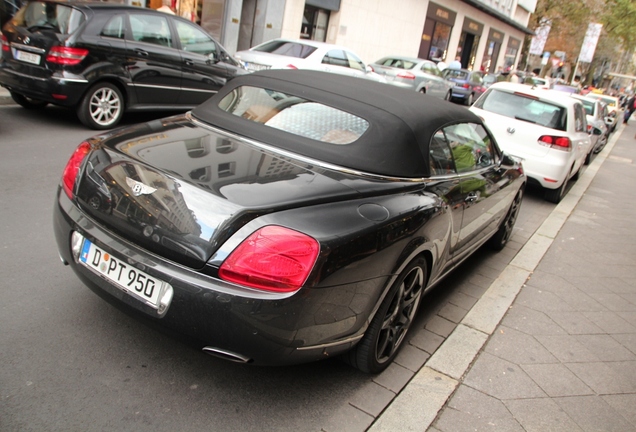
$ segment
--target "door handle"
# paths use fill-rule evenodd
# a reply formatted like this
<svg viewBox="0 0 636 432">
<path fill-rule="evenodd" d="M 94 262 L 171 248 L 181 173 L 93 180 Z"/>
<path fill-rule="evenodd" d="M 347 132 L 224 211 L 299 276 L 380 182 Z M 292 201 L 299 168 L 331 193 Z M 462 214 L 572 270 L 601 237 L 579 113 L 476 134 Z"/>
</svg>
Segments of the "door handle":
<svg viewBox="0 0 636 432">
<path fill-rule="evenodd" d="M 472 192 L 468 194 L 465 199 L 465 202 L 469 204 L 472 204 L 476 202 L 478 198 L 477 194 L 474 192 Z"/>
<path fill-rule="evenodd" d="M 184 59 L 184 63 L 189 66 L 194 66 L 194 61 L 190 59 Z"/>
<path fill-rule="evenodd" d="M 143 57 L 147 57 L 149 55 L 147 51 L 140 49 L 135 49 L 135 52 L 139 55 Z"/>
</svg>

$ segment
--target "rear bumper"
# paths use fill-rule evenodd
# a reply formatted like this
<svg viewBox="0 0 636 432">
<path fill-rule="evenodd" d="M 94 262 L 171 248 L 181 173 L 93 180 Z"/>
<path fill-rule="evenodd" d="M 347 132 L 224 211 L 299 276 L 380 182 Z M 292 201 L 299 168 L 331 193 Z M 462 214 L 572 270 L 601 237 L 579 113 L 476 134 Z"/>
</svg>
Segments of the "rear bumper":
<svg viewBox="0 0 636 432">
<path fill-rule="evenodd" d="M 53 104 L 70 107 L 78 105 L 89 84 L 87 80 L 85 80 L 80 77 L 66 77 L 54 75 L 48 78 L 43 78 L 31 76 L 21 73 L 13 69 L 6 63 L 0 65 L 0 85 L 11 91 L 25 96 L 34 99 L 45 101 Z"/>
<path fill-rule="evenodd" d="M 60 256 L 90 289 L 119 309 L 150 325 L 178 337 L 210 352 L 231 353 L 223 357 L 241 358 L 246 362 L 267 365 L 283 365 L 315 361 L 339 354 L 349 349 L 362 337 L 369 309 L 374 307 L 374 298 L 364 299 L 369 304 L 359 304 L 360 313 L 353 313 L 349 307 L 339 307 L 332 301 L 344 292 L 365 289 L 359 285 L 383 285 L 385 280 L 366 281 L 350 286 L 310 289 L 304 288 L 292 295 L 258 292 L 241 288 L 151 254 L 99 227 L 79 210 L 58 187 L 54 213 L 54 229 Z M 154 277 L 170 283 L 174 291 L 173 299 L 162 316 L 156 310 L 133 297 L 84 266 L 76 262 L 71 251 L 70 241 L 73 231 L 78 232 L 115 257 L 122 259 Z"/>
</svg>

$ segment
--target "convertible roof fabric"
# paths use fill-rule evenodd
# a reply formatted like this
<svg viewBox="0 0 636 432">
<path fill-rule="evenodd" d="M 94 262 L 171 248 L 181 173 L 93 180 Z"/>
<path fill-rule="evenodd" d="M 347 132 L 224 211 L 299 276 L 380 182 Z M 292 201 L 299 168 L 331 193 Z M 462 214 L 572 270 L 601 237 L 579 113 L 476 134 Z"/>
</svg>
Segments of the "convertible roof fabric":
<svg viewBox="0 0 636 432">
<path fill-rule="evenodd" d="M 429 157 L 429 144 L 436 131 L 447 125 L 460 122 L 483 123 L 480 119 L 467 109 L 437 98 L 387 84 L 365 79 L 317 71 L 295 70 L 271 70 L 233 78 L 217 94 L 191 112 L 195 118 L 219 128 L 266 144 L 321 161 L 363 172 L 394 177 L 417 178 L 430 176 Z M 356 115 L 368 121 L 370 126 L 361 137 L 350 144 L 342 145 L 320 142 L 238 117 L 219 108 L 219 102 L 229 93 L 239 86 L 253 86 L 281 92 L 324 104 Z"/>
</svg>

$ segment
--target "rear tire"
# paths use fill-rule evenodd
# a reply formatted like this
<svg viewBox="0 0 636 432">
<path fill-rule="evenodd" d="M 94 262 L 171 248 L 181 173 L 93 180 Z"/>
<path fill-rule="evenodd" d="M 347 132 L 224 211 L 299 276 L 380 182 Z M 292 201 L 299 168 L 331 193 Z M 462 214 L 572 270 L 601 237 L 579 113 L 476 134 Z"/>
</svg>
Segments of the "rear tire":
<svg viewBox="0 0 636 432">
<path fill-rule="evenodd" d="M 465 101 L 465 105 L 467 106 L 471 106 L 473 103 L 473 99 L 474 97 L 472 93 L 471 93 L 466 97 Z"/>
<path fill-rule="evenodd" d="M 84 125 L 92 129 L 101 130 L 113 128 L 117 125 L 123 116 L 124 106 L 124 102 L 122 94 L 116 86 L 107 82 L 103 82 L 95 85 L 88 90 L 77 109 L 77 116 Z"/>
<path fill-rule="evenodd" d="M 523 189 L 520 189 L 513 201 L 503 221 L 498 230 L 489 241 L 489 245 L 493 250 L 500 251 L 503 249 L 508 242 L 512 234 L 515 223 L 519 213 L 523 196 Z"/>
<path fill-rule="evenodd" d="M 34 99 L 28 97 L 14 92 L 10 92 L 12 99 L 17 103 L 23 107 L 27 109 L 41 109 L 47 106 L 48 102 L 40 100 Z"/>
<path fill-rule="evenodd" d="M 427 263 L 425 258 L 419 257 L 413 261 L 404 269 L 387 294 L 380 307 L 373 318 L 364 336 L 354 348 L 343 355 L 345 361 L 354 367 L 366 373 L 379 373 L 386 369 L 397 354 L 407 332 L 411 325 L 421 300 L 427 280 Z"/>
<path fill-rule="evenodd" d="M 452 97 L 452 91 L 449 90 L 444 99 L 444 100 L 449 101 L 451 101 Z"/>
<path fill-rule="evenodd" d="M 565 190 L 567 186 L 567 179 L 559 188 L 555 189 L 546 189 L 545 194 L 545 199 L 550 202 L 557 204 L 559 203 L 565 194 Z"/>
</svg>

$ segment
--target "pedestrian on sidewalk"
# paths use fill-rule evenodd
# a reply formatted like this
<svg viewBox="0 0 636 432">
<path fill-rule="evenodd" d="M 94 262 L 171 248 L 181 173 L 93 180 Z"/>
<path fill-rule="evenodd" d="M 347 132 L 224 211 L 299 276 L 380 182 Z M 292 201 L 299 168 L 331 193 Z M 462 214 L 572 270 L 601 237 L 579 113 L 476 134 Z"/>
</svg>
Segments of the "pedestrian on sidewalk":
<svg viewBox="0 0 636 432">
<path fill-rule="evenodd" d="M 636 94 L 633 94 L 628 100 L 626 104 L 626 111 L 625 109 L 623 124 L 627 124 L 629 119 L 636 108 L 635 103 L 636 105 Z"/>
</svg>

